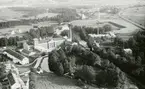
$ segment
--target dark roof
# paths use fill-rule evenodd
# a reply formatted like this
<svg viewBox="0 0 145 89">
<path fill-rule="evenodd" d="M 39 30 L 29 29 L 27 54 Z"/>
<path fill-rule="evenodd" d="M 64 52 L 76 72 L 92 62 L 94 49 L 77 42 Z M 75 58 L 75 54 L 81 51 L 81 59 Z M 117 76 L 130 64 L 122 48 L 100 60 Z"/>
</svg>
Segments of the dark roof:
<svg viewBox="0 0 145 89">
<path fill-rule="evenodd" d="M 22 52 L 26 54 L 30 54 L 31 52 L 25 49 L 23 49 Z"/>
<path fill-rule="evenodd" d="M 13 73 L 9 73 L 7 76 L 10 83 L 12 85 L 16 83 L 12 74 Z"/>
<path fill-rule="evenodd" d="M 23 57 L 20 53 L 18 53 L 10 49 L 7 49 L 4 51 L 15 57 L 18 59 L 23 60 L 24 59 L 24 55 Z"/>
</svg>

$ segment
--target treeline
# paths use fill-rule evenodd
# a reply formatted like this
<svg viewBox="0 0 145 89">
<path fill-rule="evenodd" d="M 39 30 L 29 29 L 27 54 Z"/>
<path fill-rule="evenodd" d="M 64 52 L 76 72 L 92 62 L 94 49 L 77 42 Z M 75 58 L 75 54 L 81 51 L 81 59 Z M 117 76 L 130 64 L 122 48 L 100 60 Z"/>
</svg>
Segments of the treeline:
<svg viewBox="0 0 145 89">
<path fill-rule="evenodd" d="M 52 8 L 54 9 L 50 9 L 49 12 L 54 13 L 59 13 L 59 15 L 55 17 L 52 17 L 51 20 L 55 20 L 59 22 L 69 22 L 73 20 L 76 20 L 80 18 L 75 9 L 67 8 Z"/>
<path fill-rule="evenodd" d="M 29 29 L 31 30 L 27 32 L 21 37 L 18 36 L 14 37 L 10 37 L 8 38 L 4 37 L 0 38 L 0 47 L 9 46 L 17 46 L 17 43 L 18 41 L 27 40 L 30 42 L 28 43 L 34 43 L 31 41 L 35 38 L 45 38 L 50 36 L 54 36 L 53 37 L 58 35 L 54 35 L 54 27 L 52 26 L 45 26 L 47 27 L 42 27 L 34 29 Z"/>
<path fill-rule="evenodd" d="M 13 26 L 24 25 L 28 25 L 32 23 L 33 22 L 35 21 L 31 20 L 26 20 L 22 19 L 24 20 L 17 20 L 4 22 L 0 22 L 0 29 L 3 28 L 12 27 Z"/>
<path fill-rule="evenodd" d="M 95 84 L 101 87 L 113 88 L 116 87 L 122 88 L 121 87 L 119 84 L 123 85 L 122 84 L 126 79 L 125 74 L 111 62 L 108 60 L 111 54 L 107 54 L 111 51 L 105 51 L 98 48 L 96 49 L 100 50 L 100 54 L 97 54 L 87 49 L 86 49 L 80 45 L 76 44 L 72 45 L 72 43 L 66 42 L 65 42 L 59 47 L 61 48 L 57 50 L 53 50 L 50 54 L 49 52 L 49 66 L 50 70 L 54 72 L 56 74 L 60 76 L 65 75 L 69 76 L 76 79 L 80 79 L 83 81 L 85 81 L 90 84 L 91 83 Z"/>
<path fill-rule="evenodd" d="M 4 37 L 5 38 L 0 38 L 0 47 L 9 46 L 16 46 L 17 45 L 17 41 L 19 41 L 23 40 L 23 38 L 16 36 L 17 37 L 12 37 L 8 38 Z"/>
<path fill-rule="evenodd" d="M 145 31 L 140 31 L 127 41 L 123 41 L 121 38 L 117 38 L 114 42 L 117 46 L 121 48 L 120 53 L 123 57 L 123 60 L 121 60 L 118 62 L 115 62 L 119 65 L 117 66 L 120 66 L 120 68 L 135 78 L 141 82 L 145 85 L 145 79 L 144 81 L 145 75 L 145 45 L 144 47 L 145 43 Z M 127 55 L 122 54 L 122 49 L 124 48 L 130 48 L 132 51 L 132 55 L 126 54 Z M 120 62 L 122 64 L 118 64 Z"/>
<path fill-rule="evenodd" d="M 104 26 L 97 28 L 88 27 L 82 26 L 84 27 L 78 26 L 74 26 L 72 29 L 73 32 L 74 30 L 74 34 L 78 34 L 82 40 L 86 41 L 88 38 L 88 34 L 105 34 L 107 32 L 112 31 L 112 29 L 111 25 L 107 24 L 104 25 Z M 103 38 L 103 37 L 102 36 L 102 38 Z"/>
<path fill-rule="evenodd" d="M 120 10 L 120 8 L 113 6 L 105 6 L 101 8 L 100 11 L 100 12 L 104 13 L 117 14 Z"/>
<path fill-rule="evenodd" d="M 80 17 L 77 13 L 75 9 L 65 8 L 53 8 L 55 9 L 50 9 L 50 11 L 48 12 L 54 13 L 58 13 L 58 15 L 53 17 L 47 17 L 47 16 L 42 18 L 38 18 L 30 19 L 32 18 L 28 19 L 24 19 L 12 21 L 2 22 L 0 24 L 0 28 L 5 28 L 13 26 L 24 25 L 28 25 L 34 23 L 42 22 L 47 21 L 55 21 L 59 23 L 59 24 L 63 22 L 71 22 L 69 21 L 80 19 Z"/>
<path fill-rule="evenodd" d="M 110 39 L 115 41 L 112 43 L 112 47 L 110 44 L 108 47 L 102 48 L 98 48 L 96 44 L 95 45 L 95 41 L 99 41 L 89 36 L 88 35 L 87 31 L 82 29 L 79 31 L 78 32 L 81 38 L 82 39 L 87 42 L 87 44 L 90 50 L 91 51 L 96 54 L 100 56 L 102 58 L 107 59 L 111 62 L 113 63 L 120 68 L 125 72 L 130 75 L 134 78 L 138 80 L 142 83 L 144 84 L 145 80 L 144 82 L 145 73 L 144 71 L 145 67 L 144 65 L 145 61 L 144 59 L 145 57 L 144 55 L 145 51 L 145 33 L 144 31 L 137 33 L 134 37 L 129 39 L 128 41 L 124 41 L 124 40 L 118 37 L 114 38 L 116 39 Z M 131 54 L 126 52 L 123 50 L 127 48 L 132 48 L 130 49 L 134 52 Z M 145 87 L 139 84 L 139 87 L 143 88 Z"/>
<path fill-rule="evenodd" d="M 52 26 L 44 26 L 46 27 L 42 27 L 38 28 L 40 27 L 34 29 L 30 29 L 30 31 L 25 34 L 27 35 L 23 36 L 27 39 L 33 40 L 31 39 L 36 38 L 43 38 L 51 36 L 55 36 L 54 33 L 54 27 Z"/>
</svg>

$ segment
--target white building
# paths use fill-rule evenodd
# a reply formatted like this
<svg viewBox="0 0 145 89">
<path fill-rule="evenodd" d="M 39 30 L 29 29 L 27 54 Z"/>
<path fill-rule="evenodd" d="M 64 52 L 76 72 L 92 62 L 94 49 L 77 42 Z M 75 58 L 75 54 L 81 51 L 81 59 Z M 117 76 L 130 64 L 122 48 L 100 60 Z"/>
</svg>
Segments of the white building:
<svg viewBox="0 0 145 89">
<path fill-rule="evenodd" d="M 132 50 L 129 48 L 125 49 L 123 49 L 126 54 L 132 55 Z"/>
<path fill-rule="evenodd" d="M 59 26 L 55 31 L 55 34 L 60 35 L 63 31 L 67 30 L 71 30 L 70 29 L 68 25 L 61 25 L 63 26 Z"/>
<path fill-rule="evenodd" d="M 29 59 L 26 57 L 22 55 L 21 54 L 9 49 L 6 49 L 3 54 L 7 55 L 8 57 L 12 59 L 14 63 L 18 63 L 23 64 L 21 65 L 28 64 L 29 63 Z"/>
<path fill-rule="evenodd" d="M 21 33 L 23 32 L 19 29 L 15 30 L 13 30 L 11 31 L 11 35 L 18 34 L 16 33 Z"/>
<path fill-rule="evenodd" d="M 61 38 L 51 38 L 53 37 L 43 39 L 39 39 L 35 38 L 34 41 L 34 49 L 36 49 L 42 52 L 50 52 L 60 45 L 61 44 L 66 40 L 68 41 L 72 41 L 72 32 L 71 27 L 70 29 L 68 25 L 63 25 L 61 29 L 59 31 L 59 29 L 54 32 L 59 35 L 60 35 L 61 32 L 65 30 L 68 30 L 69 32 L 69 36 L 65 38 L 59 37 Z"/>
<path fill-rule="evenodd" d="M 58 46 L 62 43 L 63 43 L 65 39 L 63 38 L 53 38 L 42 40 L 36 39 L 35 37 L 34 42 L 34 48 L 42 52 L 49 52 L 56 48 Z"/>
</svg>

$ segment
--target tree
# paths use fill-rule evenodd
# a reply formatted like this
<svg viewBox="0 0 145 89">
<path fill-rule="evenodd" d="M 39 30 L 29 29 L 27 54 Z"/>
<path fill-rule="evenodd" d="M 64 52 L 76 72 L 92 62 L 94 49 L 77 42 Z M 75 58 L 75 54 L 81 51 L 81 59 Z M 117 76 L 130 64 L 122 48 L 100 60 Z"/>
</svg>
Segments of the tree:
<svg viewBox="0 0 145 89">
<path fill-rule="evenodd" d="M 4 64 L 0 64 L 0 82 L 1 80 L 1 79 L 5 77 L 6 75 L 6 71 L 5 73 L 6 67 Z"/>
<path fill-rule="evenodd" d="M 96 74 L 96 73 L 93 67 L 85 65 L 77 67 L 75 74 L 75 76 L 79 77 L 80 78 L 89 82 L 95 82 Z"/>
<path fill-rule="evenodd" d="M 137 65 L 142 65 L 142 60 L 140 56 L 138 56 L 136 62 Z"/>
<path fill-rule="evenodd" d="M 67 30 L 63 30 L 65 31 L 61 32 L 61 36 L 67 36 L 68 38 L 69 34 L 69 31 Z"/>
<path fill-rule="evenodd" d="M 64 69 L 62 63 L 58 62 L 56 64 L 56 68 L 54 72 L 56 74 L 60 76 L 62 76 L 64 73 Z"/>
<path fill-rule="evenodd" d="M 106 23 L 103 27 L 103 28 L 105 31 L 106 32 L 113 30 L 112 29 L 111 25 L 107 24 Z"/>
<path fill-rule="evenodd" d="M 119 78 L 117 72 L 113 70 L 105 70 L 107 71 L 102 71 L 98 72 L 98 74 L 96 76 L 96 84 L 102 87 L 116 87 L 119 81 Z"/>
<path fill-rule="evenodd" d="M 63 18 L 60 16 L 57 21 L 59 25 L 62 23 L 63 23 Z"/>
<path fill-rule="evenodd" d="M 81 28 L 80 33 L 80 38 L 85 41 L 86 41 L 87 37 L 87 35 L 84 28 Z"/>
<path fill-rule="evenodd" d="M 137 44 L 136 40 L 134 38 L 130 38 L 128 41 L 128 46 L 131 48 L 135 47 Z"/>
</svg>

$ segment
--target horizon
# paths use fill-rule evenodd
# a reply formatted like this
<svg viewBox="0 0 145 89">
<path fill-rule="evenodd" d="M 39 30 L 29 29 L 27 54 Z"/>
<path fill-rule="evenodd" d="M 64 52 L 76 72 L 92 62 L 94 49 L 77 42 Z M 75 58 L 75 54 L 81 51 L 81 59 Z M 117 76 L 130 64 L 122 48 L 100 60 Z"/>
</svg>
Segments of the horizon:
<svg viewBox="0 0 145 89">
<path fill-rule="evenodd" d="M 69 7 L 67 6 L 76 6 L 74 5 L 78 6 L 81 5 L 79 6 L 84 5 L 129 5 L 140 4 L 138 3 L 143 4 L 145 4 L 145 0 L 96 0 L 98 1 L 94 0 L 0 0 L 0 8 L 7 7 L 22 7 L 20 6 L 25 7 L 39 7 L 43 5 L 45 7 L 54 7 L 65 6 Z"/>
</svg>

